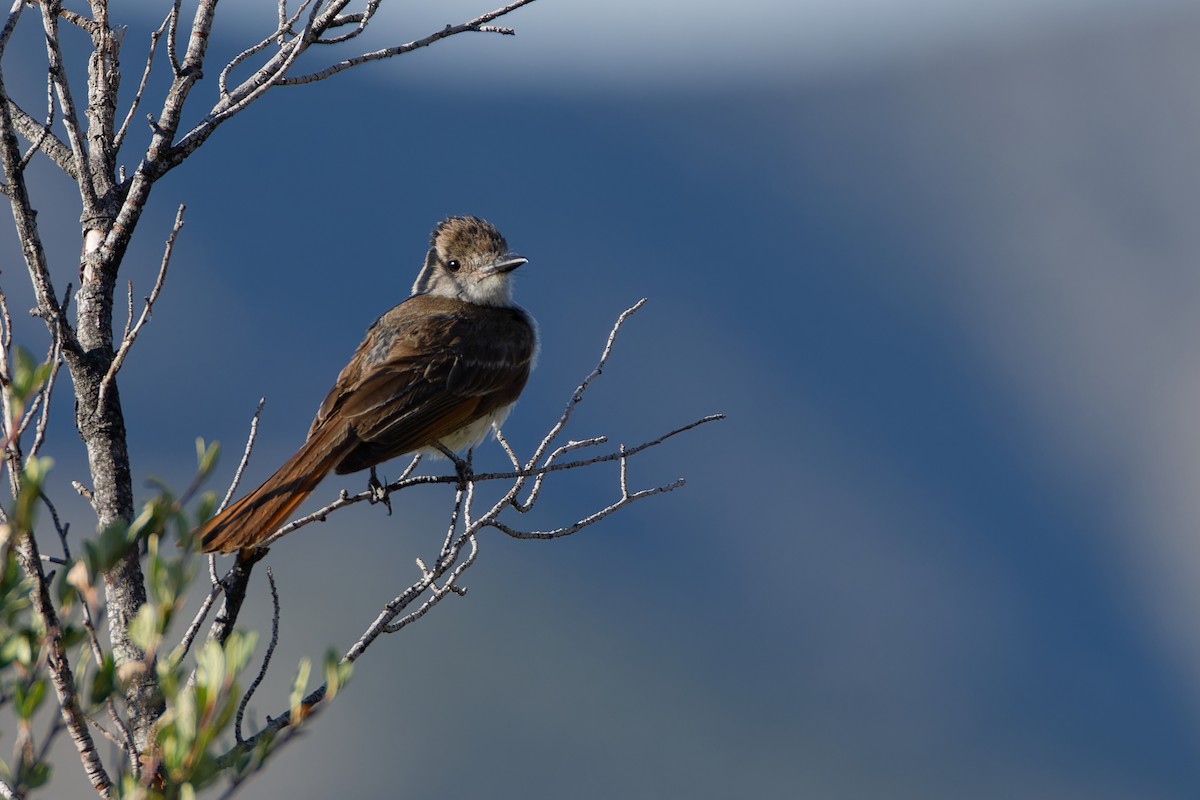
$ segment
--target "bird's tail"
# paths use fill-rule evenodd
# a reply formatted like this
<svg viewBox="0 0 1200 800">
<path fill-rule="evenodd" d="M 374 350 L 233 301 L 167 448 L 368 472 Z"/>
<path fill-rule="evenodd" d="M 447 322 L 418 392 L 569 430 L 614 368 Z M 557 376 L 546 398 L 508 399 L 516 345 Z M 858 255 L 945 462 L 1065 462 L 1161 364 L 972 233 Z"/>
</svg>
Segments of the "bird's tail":
<svg viewBox="0 0 1200 800">
<path fill-rule="evenodd" d="M 257 489 L 228 507 L 197 529 L 194 535 L 204 553 L 230 553 L 254 546 L 277 530 L 310 494 L 353 444 L 352 438 L 342 431 L 318 429 L 293 456 Z"/>
</svg>

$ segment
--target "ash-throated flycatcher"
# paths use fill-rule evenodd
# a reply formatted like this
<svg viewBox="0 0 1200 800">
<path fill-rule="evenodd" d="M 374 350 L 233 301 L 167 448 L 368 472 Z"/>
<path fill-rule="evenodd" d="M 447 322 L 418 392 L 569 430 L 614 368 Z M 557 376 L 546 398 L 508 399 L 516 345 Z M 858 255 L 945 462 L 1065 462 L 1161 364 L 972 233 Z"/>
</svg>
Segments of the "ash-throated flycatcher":
<svg viewBox="0 0 1200 800">
<path fill-rule="evenodd" d="M 380 317 L 371 328 L 320 407 L 302 447 L 260 487 L 199 527 L 196 535 L 204 552 L 232 552 L 252 547 L 278 529 L 331 469 L 340 475 L 363 470 L 403 454 L 443 445 L 453 451 L 476 445 L 507 416 L 527 381 L 537 350 L 536 327 L 530 315 L 512 302 L 512 272 L 527 260 L 510 252 L 502 235 L 488 222 L 472 217 L 450 217 L 435 228 L 425 263 L 413 286 L 412 296 Z"/>
</svg>

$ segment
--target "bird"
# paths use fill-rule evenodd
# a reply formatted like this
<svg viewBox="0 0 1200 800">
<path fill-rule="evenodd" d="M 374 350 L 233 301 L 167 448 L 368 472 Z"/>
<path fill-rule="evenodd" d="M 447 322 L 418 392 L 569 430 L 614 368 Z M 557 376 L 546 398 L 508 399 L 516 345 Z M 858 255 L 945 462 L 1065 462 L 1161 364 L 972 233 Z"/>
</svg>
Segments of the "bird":
<svg viewBox="0 0 1200 800">
<path fill-rule="evenodd" d="M 504 237 L 491 223 L 473 216 L 451 216 L 437 224 L 431 235 L 429 249 L 410 296 L 375 321 L 321 404 L 302 446 L 263 484 L 201 525 L 194 535 L 204 553 L 228 553 L 252 550 L 279 528 L 328 473 L 347 474 L 374 467 L 400 455 L 416 452 L 460 451 L 480 444 L 508 415 L 526 384 L 538 352 L 537 326 L 530 314 L 512 301 L 513 272 L 528 260 L 510 251 Z"/>
</svg>

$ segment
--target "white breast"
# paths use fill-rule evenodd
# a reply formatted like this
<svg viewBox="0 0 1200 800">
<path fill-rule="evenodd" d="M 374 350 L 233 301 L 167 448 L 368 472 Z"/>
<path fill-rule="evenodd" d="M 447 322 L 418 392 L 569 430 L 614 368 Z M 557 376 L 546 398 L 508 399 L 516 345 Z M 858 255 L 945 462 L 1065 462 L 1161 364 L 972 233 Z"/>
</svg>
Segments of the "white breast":
<svg viewBox="0 0 1200 800">
<path fill-rule="evenodd" d="M 510 413 L 515 403 L 497 409 L 493 412 L 470 423 L 442 439 L 441 443 L 451 450 L 457 452 L 474 447 L 483 442 L 492 431 L 492 425 L 500 426 Z M 437 448 L 428 447 L 421 450 L 421 454 L 444 458 L 444 456 Z"/>
</svg>

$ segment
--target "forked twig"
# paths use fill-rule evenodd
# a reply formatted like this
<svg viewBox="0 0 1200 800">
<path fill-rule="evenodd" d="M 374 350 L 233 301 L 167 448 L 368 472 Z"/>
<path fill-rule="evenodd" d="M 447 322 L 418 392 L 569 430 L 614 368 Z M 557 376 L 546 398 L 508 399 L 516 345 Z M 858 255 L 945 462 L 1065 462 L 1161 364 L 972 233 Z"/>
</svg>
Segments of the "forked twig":
<svg viewBox="0 0 1200 800">
<path fill-rule="evenodd" d="M 399 479 L 385 487 L 390 492 L 421 484 L 456 483 L 456 492 L 447 530 L 438 558 L 430 564 L 417 558 L 420 577 L 386 604 L 342 659 L 346 664 L 357 660 L 382 634 L 397 632 L 426 614 L 447 595 L 466 593 L 458 579 L 475 563 L 478 553 L 478 536 L 484 527 L 493 527 L 511 537 L 522 539 L 546 539 L 566 536 L 588 527 L 638 500 L 683 487 L 684 479 L 634 492 L 629 489 L 628 458 L 699 426 L 725 417 L 719 414 L 707 416 L 632 448 L 619 445 L 615 451 L 584 460 L 561 462 L 557 460 L 566 454 L 605 443 L 605 436 L 569 442 L 556 448 L 546 455 L 590 385 L 601 373 L 613 350 L 613 345 L 624 322 L 644 304 L 644 299 L 622 313 L 612 328 L 596 368 L 578 385 L 561 416 L 539 443 L 533 455 L 524 465 L 498 430 L 496 435 L 514 468 L 510 472 L 475 474 L 469 461 L 455 458 L 456 475 L 410 477 L 411 468 Z M 520 531 L 498 519 L 509 506 L 525 512 L 533 506 L 546 474 L 614 461 L 619 463 L 619 497 L 615 502 L 571 524 L 548 531 Z M 264 545 L 301 526 L 322 518 L 344 506 L 370 499 L 375 493 L 369 490 L 352 496 L 343 491 L 337 500 L 318 511 L 281 527 Z M 495 480 L 513 481 L 507 493 L 478 516 L 472 510 L 477 484 Z M 262 736 L 274 736 L 291 724 L 290 711 L 272 719 L 257 734 L 240 742 L 220 760 L 224 763 L 253 747 Z M 304 698 L 302 705 L 305 712 L 323 701 L 327 690 L 323 685 Z M 525 504 L 516 498 L 531 477 L 535 483 Z"/>
<path fill-rule="evenodd" d="M 100 384 L 97 403 L 97 408 L 104 408 L 107 395 L 118 373 L 143 326 L 149 320 L 153 306 L 163 286 L 176 239 L 184 223 L 183 218 L 186 206 L 181 204 L 178 208 L 172 229 L 167 238 L 161 263 L 155 282 L 149 295 L 144 298 L 145 304 L 137 321 L 131 327 L 127 324 L 124 336 Z M 130 312 L 132 312 L 132 302 L 130 302 Z"/>
<path fill-rule="evenodd" d="M 151 34 L 151 39 L 145 64 L 139 85 L 127 113 L 114 137 L 113 146 L 114 152 L 119 152 L 126 136 L 131 122 L 141 102 L 150 77 L 154 58 L 159 41 L 166 31 L 171 22 L 172 17 L 177 13 L 178 3 L 175 8 L 170 12 L 158 29 Z"/>
</svg>

